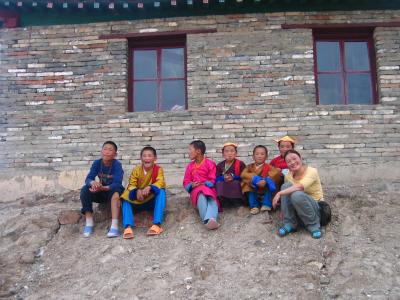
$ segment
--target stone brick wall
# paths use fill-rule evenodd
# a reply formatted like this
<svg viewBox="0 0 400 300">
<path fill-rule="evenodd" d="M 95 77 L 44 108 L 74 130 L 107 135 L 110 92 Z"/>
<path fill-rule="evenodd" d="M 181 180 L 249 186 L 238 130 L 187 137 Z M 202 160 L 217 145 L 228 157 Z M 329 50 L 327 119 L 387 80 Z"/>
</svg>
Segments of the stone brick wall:
<svg viewBox="0 0 400 300">
<path fill-rule="evenodd" d="M 128 176 L 132 165 L 137 163 L 140 149 L 148 143 L 158 149 L 160 164 L 165 166 L 170 183 L 179 184 L 187 161 L 187 145 L 194 139 L 202 139 L 207 143 L 209 157 L 220 160 L 219 148 L 226 140 L 240 143 L 239 154 L 244 161 L 249 162 L 252 149 L 256 144 L 265 144 L 270 150 L 270 158 L 278 153 L 273 138 L 287 134 L 297 137 L 299 141 L 298 147 L 308 162 L 320 168 L 326 182 L 372 179 L 376 176 L 399 177 L 400 135 L 399 131 L 400 77 L 400 28 L 376 28 L 374 35 L 376 49 L 379 92 L 379 105 L 317 106 L 315 92 L 312 33 L 309 29 L 281 29 L 281 23 L 339 23 L 386 22 L 400 19 L 400 11 L 285 13 L 234 15 L 131 21 L 77 25 L 7 29 L 0 30 L 0 171 L 0 187 L 10 198 L 32 190 L 46 192 L 79 187 L 93 159 L 97 158 L 103 141 L 112 138 L 119 146 L 119 154 Z M 217 33 L 191 34 L 187 37 L 188 111 L 152 113 L 127 112 L 127 39 L 99 39 L 101 34 L 164 31 L 217 28 Z M 387 174 L 388 165 L 393 171 Z"/>
</svg>

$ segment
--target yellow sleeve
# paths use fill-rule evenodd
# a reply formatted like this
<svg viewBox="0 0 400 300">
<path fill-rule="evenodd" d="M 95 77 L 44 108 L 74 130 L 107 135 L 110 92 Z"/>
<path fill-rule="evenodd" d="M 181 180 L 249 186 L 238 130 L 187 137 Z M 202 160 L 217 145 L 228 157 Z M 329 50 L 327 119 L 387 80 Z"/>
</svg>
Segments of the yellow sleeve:
<svg viewBox="0 0 400 300">
<path fill-rule="evenodd" d="M 166 184 L 164 174 L 163 168 L 160 167 L 158 171 L 157 177 L 155 182 L 151 184 L 160 189 L 164 189 L 166 188 Z"/>
<path fill-rule="evenodd" d="M 306 193 L 308 191 L 310 187 L 314 185 L 318 178 L 318 174 L 316 169 L 314 169 L 308 168 L 308 169 L 305 175 L 299 182 L 303 187 L 303 189 Z"/>
<path fill-rule="evenodd" d="M 130 191 L 138 188 L 137 186 L 138 182 L 140 167 L 136 166 L 132 171 L 130 176 L 128 185 L 125 190 L 121 196 L 121 198 L 128 200 L 129 200 L 129 193 Z"/>
</svg>

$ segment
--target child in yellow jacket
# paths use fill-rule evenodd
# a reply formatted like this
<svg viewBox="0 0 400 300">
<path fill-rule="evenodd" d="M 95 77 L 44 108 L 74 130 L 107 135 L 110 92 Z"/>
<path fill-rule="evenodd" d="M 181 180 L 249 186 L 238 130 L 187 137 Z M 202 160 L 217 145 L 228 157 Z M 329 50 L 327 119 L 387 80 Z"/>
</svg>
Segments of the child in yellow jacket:
<svg viewBox="0 0 400 300">
<path fill-rule="evenodd" d="M 123 238 L 128 239 L 133 237 L 134 218 L 133 211 L 152 210 L 154 214 L 153 219 L 153 224 L 147 232 L 148 235 L 157 235 L 163 232 L 161 225 L 163 221 L 164 212 L 166 204 L 166 194 L 165 190 L 166 186 L 163 169 L 155 163 L 157 158 L 156 150 L 153 147 L 147 146 L 141 150 L 141 164 L 136 166 L 131 173 L 128 186 L 121 196 L 122 204 L 122 220 L 124 231 Z"/>
</svg>

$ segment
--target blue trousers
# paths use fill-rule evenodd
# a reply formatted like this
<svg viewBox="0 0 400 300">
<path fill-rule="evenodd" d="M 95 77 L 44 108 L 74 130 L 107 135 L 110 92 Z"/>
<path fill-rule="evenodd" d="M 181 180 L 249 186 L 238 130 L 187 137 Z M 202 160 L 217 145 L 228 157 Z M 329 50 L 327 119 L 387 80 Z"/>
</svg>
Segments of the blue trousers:
<svg viewBox="0 0 400 300">
<path fill-rule="evenodd" d="M 258 209 L 261 205 L 259 200 L 258 199 L 258 194 L 255 192 L 248 192 L 249 206 L 251 208 L 258 207 Z M 270 208 L 272 208 L 272 201 L 271 203 L 272 193 L 269 191 L 267 191 L 263 196 L 262 205 L 264 205 Z"/>
<path fill-rule="evenodd" d="M 82 214 L 85 214 L 85 212 L 92 212 L 93 214 L 93 202 L 98 203 L 105 203 L 109 201 L 111 201 L 112 196 L 116 191 L 120 195 L 122 194 L 123 190 L 119 189 L 113 189 L 108 191 L 93 193 L 89 191 L 89 186 L 88 188 L 86 185 L 82 187 L 80 194 L 80 198 L 82 206 L 81 211 Z"/>
<path fill-rule="evenodd" d="M 205 223 L 211 218 L 215 219 L 216 220 L 218 216 L 218 206 L 215 200 L 211 197 L 207 197 L 202 193 L 200 193 L 197 200 L 197 206 L 201 220 Z"/>
<path fill-rule="evenodd" d="M 135 227 L 134 220 L 134 216 L 133 211 L 144 211 L 153 210 L 153 224 L 161 225 L 163 221 L 164 212 L 166 205 L 166 196 L 165 189 L 160 189 L 158 193 L 155 197 L 149 201 L 142 204 L 134 204 L 129 202 L 125 200 L 122 200 L 122 218 L 123 228 L 126 228 L 128 226 Z"/>
</svg>

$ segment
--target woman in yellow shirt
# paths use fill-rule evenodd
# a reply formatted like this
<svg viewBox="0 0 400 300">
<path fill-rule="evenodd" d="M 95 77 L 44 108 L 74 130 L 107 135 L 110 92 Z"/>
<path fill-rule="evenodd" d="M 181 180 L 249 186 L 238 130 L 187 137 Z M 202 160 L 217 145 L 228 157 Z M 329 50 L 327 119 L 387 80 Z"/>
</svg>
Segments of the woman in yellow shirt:
<svg viewBox="0 0 400 300">
<path fill-rule="evenodd" d="M 284 216 L 283 225 L 278 232 L 282 237 L 290 233 L 295 232 L 300 218 L 305 227 L 311 234 L 312 237 L 317 239 L 322 236 L 320 228 L 320 215 L 318 201 L 323 200 L 323 192 L 319 176 L 316 169 L 303 164 L 300 154 L 294 150 L 288 150 L 284 157 L 290 171 L 285 177 L 285 182 L 282 186 L 281 191 L 277 193 L 273 199 L 273 207 L 275 208 L 281 201 L 281 210 Z"/>
</svg>

